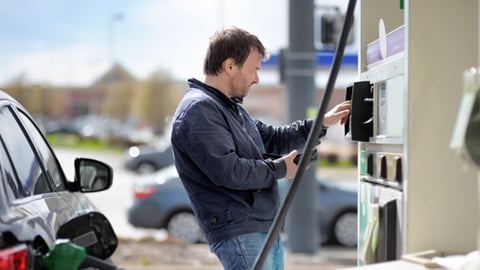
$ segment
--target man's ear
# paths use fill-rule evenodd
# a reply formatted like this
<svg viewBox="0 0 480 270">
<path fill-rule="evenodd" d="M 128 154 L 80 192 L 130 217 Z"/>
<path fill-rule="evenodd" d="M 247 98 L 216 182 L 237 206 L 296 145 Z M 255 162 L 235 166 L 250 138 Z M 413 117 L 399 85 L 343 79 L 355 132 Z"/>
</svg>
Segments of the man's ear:
<svg viewBox="0 0 480 270">
<path fill-rule="evenodd" d="M 225 72 L 229 73 L 233 70 L 235 63 L 235 62 L 233 58 L 227 58 L 223 63 L 223 68 Z"/>
</svg>

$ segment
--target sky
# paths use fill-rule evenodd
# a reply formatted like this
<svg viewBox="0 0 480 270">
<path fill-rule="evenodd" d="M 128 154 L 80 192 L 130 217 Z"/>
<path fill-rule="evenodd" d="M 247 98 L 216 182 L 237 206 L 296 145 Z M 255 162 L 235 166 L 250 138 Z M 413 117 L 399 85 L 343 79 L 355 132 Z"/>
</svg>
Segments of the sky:
<svg viewBox="0 0 480 270">
<path fill-rule="evenodd" d="M 114 62 L 118 62 L 140 80 L 157 71 L 164 71 L 181 81 L 192 77 L 203 79 L 202 70 L 203 58 L 211 35 L 220 28 L 233 25 L 243 28 L 258 36 L 266 47 L 273 53 L 286 46 L 288 41 L 288 0 L 282 0 L 84 0 L 80 1 L 64 0 L 0 0 L 0 85 L 4 85 L 13 79 L 22 76 L 30 82 L 51 84 L 59 86 L 87 86 L 109 69 Z M 347 0 L 321 0 L 322 4 L 334 4 L 346 11 Z"/>
</svg>

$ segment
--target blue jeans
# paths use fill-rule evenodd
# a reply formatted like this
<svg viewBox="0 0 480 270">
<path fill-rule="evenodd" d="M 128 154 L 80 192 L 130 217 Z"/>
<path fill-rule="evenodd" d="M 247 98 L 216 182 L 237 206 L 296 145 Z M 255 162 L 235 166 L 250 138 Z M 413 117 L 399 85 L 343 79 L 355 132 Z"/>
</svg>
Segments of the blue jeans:
<svg viewBox="0 0 480 270">
<path fill-rule="evenodd" d="M 224 241 L 216 243 L 210 245 L 210 249 L 220 260 L 225 270 L 250 270 L 253 266 L 257 257 L 261 250 L 267 237 L 268 233 L 251 233 L 249 234 L 245 234 L 233 237 Z M 283 243 L 279 236 L 278 236 L 271 248 L 270 252 L 265 261 L 262 269 L 267 270 L 283 270 L 284 268 Z"/>
</svg>

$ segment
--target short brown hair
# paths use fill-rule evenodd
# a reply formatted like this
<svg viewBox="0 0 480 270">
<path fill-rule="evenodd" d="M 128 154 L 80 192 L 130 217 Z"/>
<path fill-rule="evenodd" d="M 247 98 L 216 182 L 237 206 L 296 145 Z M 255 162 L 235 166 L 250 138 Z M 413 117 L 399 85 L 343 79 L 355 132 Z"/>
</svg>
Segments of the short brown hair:
<svg viewBox="0 0 480 270">
<path fill-rule="evenodd" d="M 242 66 L 252 49 L 254 49 L 258 51 L 264 60 L 269 59 L 269 53 L 257 37 L 242 29 L 235 27 L 228 27 L 214 33 L 214 34 L 211 38 L 204 62 L 204 75 L 218 75 L 222 68 L 222 63 L 228 58 L 233 58 L 236 64 Z"/>
</svg>

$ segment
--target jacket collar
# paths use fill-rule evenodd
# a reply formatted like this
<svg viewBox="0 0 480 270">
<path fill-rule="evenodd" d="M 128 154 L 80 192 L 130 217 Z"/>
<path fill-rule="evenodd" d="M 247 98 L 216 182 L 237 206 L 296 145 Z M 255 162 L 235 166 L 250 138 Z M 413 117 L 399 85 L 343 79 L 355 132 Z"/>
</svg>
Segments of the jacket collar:
<svg viewBox="0 0 480 270">
<path fill-rule="evenodd" d="M 194 78 L 192 78 L 188 80 L 188 82 L 190 87 L 194 87 L 195 88 L 200 89 L 209 94 L 216 97 L 220 100 L 226 105 L 230 107 L 232 106 L 236 107 L 235 105 L 244 103 L 243 102 L 243 98 L 237 97 L 232 98 L 228 98 L 227 96 L 217 89 L 202 82 Z"/>
</svg>

